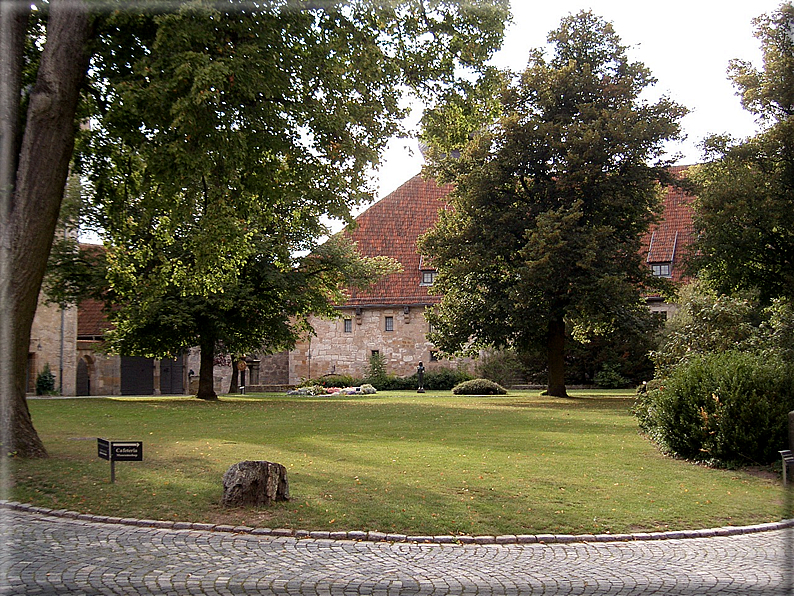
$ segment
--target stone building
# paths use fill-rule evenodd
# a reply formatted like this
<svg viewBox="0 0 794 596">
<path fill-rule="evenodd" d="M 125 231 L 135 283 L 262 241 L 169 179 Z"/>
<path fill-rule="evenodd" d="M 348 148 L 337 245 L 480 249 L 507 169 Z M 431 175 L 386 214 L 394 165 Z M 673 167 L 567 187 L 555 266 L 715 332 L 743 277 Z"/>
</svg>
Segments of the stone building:
<svg viewBox="0 0 794 596">
<path fill-rule="evenodd" d="M 75 380 L 75 392 L 67 395 L 140 395 L 185 394 L 189 388 L 189 355 L 180 356 L 175 359 L 157 359 L 133 356 L 107 354 L 102 350 L 105 332 L 108 328 L 108 322 L 102 311 L 102 304 L 94 300 L 87 300 L 80 303 L 77 309 L 77 360 L 74 372 Z"/>
<path fill-rule="evenodd" d="M 437 221 L 439 211 L 447 207 L 446 198 L 452 187 L 448 185 L 442 187 L 417 175 L 356 218 L 356 227 L 347 233 L 358 245 L 360 251 L 367 256 L 385 255 L 398 259 L 404 271 L 390 276 L 365 293 L 353 293 L 346 303 L 338 307 L 339 318 L 335 320 L 312 320 L 317 336 L 300 344 L 289 355 L 289 374 L 280 376 L 294 384 L 305 378 L 314 378 L 329 374 L 363 375 L 371 354 L 376 351 L 385 357 L 387 372 L 401 376 L 412 374 L 421 360 L 427 368 L 473 365 L 469 360 L 457 361 L 439 359 L 435 348 L 425 337 L 430 328 L 424 316 L 425 310 L 441 300 L 428 291 L 436 271 L 417 251 L 416 244 L 419 237 Z M 666 189 L 660 219 L 643 239 L 643 253 L 654 274 L 680 284 L 687 282 L 682 260 L 694 236 L 692 197 L 679 188 L 671 186 Z M 659 295 L 646 296 L 650 309 L 667 317 L 675 312 L 675 305 L 668 303 Z M 672 167 L 672 174 L 679 179 L 684 175 L 688 166 Z"/>
<path fill-rule="evenodd" d="M 442 359 L 426 336 L 430 329 L 424 311 L 441 300 L 429 291 L 436 271 L 416 249 L 417 239 L 437 221 L 439 211 L 446 208 L 451 186 L 440 186 L 417 175 L 357 217 L 355 226 L 345 231 L 365 256 L 391 256 L 401 263 L 402 271 L 389 276 L 365 292 L 352 292 L 348 301 L 337 306 L 338 318 L 331 320 L 312 318 L 315 335 L 298 343 L 293 351 L 267 355 L 250 355 L 244 379 L 239 380 L 250 390 L 295 385 L 306 379 L 335 373 L 362 377 L 374 352 L 383 356 L 388 373 L 403 376 L 414 374 L 420 360 L 428 371 L 442 367 L 467 367 L 473 372 L 472 361 Z M 98 350 L 107 325 L 99 304 L 88 301 L 75 308 L 60 309 L 56 306 L 39 305 L 31 336 L 28 389 L 34 391 L 36 375 L 48 362 L 64 395 L 186 394 L 197 391 L 199 352 L 195 347 L 173 361 L 125 356 L 108 356 Z M 645 237 L 642 250 L 653 273 L 679 284 L 686 281 L 682 260 L 695 234 L 692 222 L 692 197 L 672 186 L 665 192 L 662 217 Z M 220 359 L 214 368 L 215 392 L 227 393 L 232 375 L 232 362 Z M 663 301 L 661 296 L 647 296 L 649 308 L 668 317 L 676 307 Z M 686 166 L 672 168 L 675 176 L 684 176 Z"/>
<path fill-rule="evenodd" d="M 29 393 L 35 393 L 37 376 L 48 368 L 55 378 L 55 390 L 64 395 L 74 395 L 76 382 L 77 334 L 78 309 L 73 306 L 62 308 L 55 304 L 49 304 L 40 299 L 32 326 L 29 347 L 26 386 Z"/>
<path fill-rule="evenodd" d="M 660 221 L 653 226 L 643 241 L 643 252 L 646 256 L 646 262 L 651 269 L 654 275 L 668 279 L 677 286 L 683 285 L 689 281 L 684 265 L 684 260 L 695 236 L 693 220 L 693 197 L 680 188 L 669 186 L 664 196 Z M 665 302 L 661 295 L 650 295 L 645 297 L 652 312 L 657 312 L 668 318 L 675 314 L 676 304 Z M 670 169 L 675 178 L 681 179 L 689 166 L 675 166 Z"/>
<path fill-rule="evenodd" d="M 368 256 L 390 256 L 400 263 L 402 271 L 390 275 L 367 291 L 353 291 L 345 304 L 338 306 L 339 318 L 334 320 L 312 319 L 316 337 L 298 344 L 289 355 L 289 382 L 294 384 L 303 379 L 332 374 L 363 376 L 373 352 L 384 357 L 387 373 L 402 376 L 412 375 L 421 361 L 428 371 L 443 367 L 468 366 L 469 360 L 442 360 L 426 336 L 430 329 L 424 315 L 427 308 L 439 302 L 440 298 L 429 291 L 437 271 L 417 252 L 417 239 L 437 221 L 439 211 L 447 207 L 446 198 L 452 186 L 440 186 L 417 175 L 358 216 L 354 227 L 344 232 L 356 243 L 361 253 Z"/>
</svg>

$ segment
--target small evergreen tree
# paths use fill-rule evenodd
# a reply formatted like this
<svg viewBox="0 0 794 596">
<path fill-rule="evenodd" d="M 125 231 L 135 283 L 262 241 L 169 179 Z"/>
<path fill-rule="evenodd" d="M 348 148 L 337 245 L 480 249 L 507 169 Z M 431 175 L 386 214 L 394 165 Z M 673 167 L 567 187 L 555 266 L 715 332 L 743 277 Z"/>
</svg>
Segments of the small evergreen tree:
<svg viewBox="0 0 794 596">
<path fill-rule="evenodd" d="M 55 376 L 51 371 L 49 363 L 45 363 L 43 370 L 38 373 L 36 380 L 36 395 L 52 395 L 55 391 Z"/>
<path fill-rule="evenodd" d="M 365 382 L 379 388 L 383 387 L 388 378 L 386 371 L 386 366 L 385 357 L 378 352 L 373 352 L 370 357 L 368 364 L 366 368 L 364 378 Z"/>
</svg>

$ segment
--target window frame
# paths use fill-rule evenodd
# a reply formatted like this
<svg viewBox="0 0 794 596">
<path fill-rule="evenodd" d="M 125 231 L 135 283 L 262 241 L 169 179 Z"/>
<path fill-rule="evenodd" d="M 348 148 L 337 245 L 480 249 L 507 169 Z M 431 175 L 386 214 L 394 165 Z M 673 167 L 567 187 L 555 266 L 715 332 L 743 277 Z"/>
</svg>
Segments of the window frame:
<svg viewBox="0 0 794 596">
<path fill-rule="evenodd" d="M 438 273 L 436 270 L 421 270 L 421 277 L 420 286 L 429 286 L 433 285 Z M 426 281 L 429 275 L 430 281 Z"/>
<path fill-rule="evenodd" d="M 672 262 L 657 262 L 650 264 L 652 273 L 655 277 L 666 278 L 672 277 Z"/>
</svg>

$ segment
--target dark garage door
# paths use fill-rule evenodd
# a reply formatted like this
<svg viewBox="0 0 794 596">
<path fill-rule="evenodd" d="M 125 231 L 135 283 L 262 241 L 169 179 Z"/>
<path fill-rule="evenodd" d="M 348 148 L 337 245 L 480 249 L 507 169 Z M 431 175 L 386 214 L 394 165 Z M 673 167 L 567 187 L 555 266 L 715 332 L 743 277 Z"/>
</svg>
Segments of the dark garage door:
<svg viewBox="0 0 794 596">
<path fill-rule="evenodd" d="M 165 395 L 168 394 L 184 394 L 183 379 L 183 355 L 175 359 L 162 359 L 160 362 L 160 393 Z"/>
<path fill-rule="evenodd" d="M 149 358 L 132 356 L 121 356 L 121 395 L 150 395 L 154 394 L 154 374 L 153 376 L 154 364 L 153 359 Z"/>
</svg>

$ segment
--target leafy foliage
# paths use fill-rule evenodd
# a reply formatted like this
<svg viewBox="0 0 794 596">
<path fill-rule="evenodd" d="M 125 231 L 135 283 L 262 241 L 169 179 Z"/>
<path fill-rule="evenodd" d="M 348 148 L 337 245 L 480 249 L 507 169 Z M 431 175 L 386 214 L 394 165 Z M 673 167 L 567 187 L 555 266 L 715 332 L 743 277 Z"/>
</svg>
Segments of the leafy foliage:
<svg viewBox="0 0 794 596">
<path fill-rule="evenodd" d="M 612 26 L 588 11 L 567 17 L 549 37 L 555 51 L 548 60 L 541 49 L 531 52 L 528 67 L 521 75 L 505 74 L 497 91 L 498 119 L 486 119 L 495 111 L 483 87 L 469 99 L 477 107 L 465 110 L 465 98 L 451 98 L 426 118 L 425 137 L 431 146 L 429 171 L 442 182 L 455 182 L 451 209 L 442 213 L 438 225 L 420 241 L 421 252 L 430 256 L 440 272 L 433 287 L 444 299 L 429 319 L 437 330 L 430 339 L 445 352 L 475 352 L 484 347 L 511 347 L 521 354 L 545 350 L 549 376 L 549 393 L 565 396 L 564 368 L 566 327 L 578 338 L 606 337 L 621 328 L 651 327 L 650 315 L 639 294 L 656 283 L 639 255 L 641 237 L 648 228 L 659 205 L 660 181 L 668 181 L 662 157 L 664 143 L 679 136 L 679 120 L 687 111 L 665 97 L 653 104 L 640 99 L 641 92 L 655 81 L 644 65 L 630 61 Z"/>
<path fill-rule="evenodd" d="M 415 391 L 418 386 L 418 379 L 416 374 L 404 377 L 388 374 L 385 369 L 385 361 L 382 356 L 371 358 L 364 380 L 347 375 L 332 375 L 306 381 L 304 385 L 318 385 L 324 387 L 336 387 L 359 386 L 363 384 L 370 384 L 380 391 L 390 390 L 395 391 Z M 449 390 L 459 383 L 472 377 L 464 370 L 440 368 L 435 370 L 425 371 L 424 376 L 424 388 L 428 390 Z M 374 369 L 376 376 L 371 376 Z"/>
<path fill-rule="evenodd" d="M 372 198 L 368 177 L 389 137 L 401 131 L 400 119 L 406 114 L 403 99 L 410 93 L 427 100 L 454 86 L 459 73 L 480 69 L 501 41 L 507 10 L 506 0 L 489 0 L 478 4 L 433 3 L 415 16 L 415 2 L 380 3 L 362 0 L 314 4 L 262 3 L 182 3 L 172 12 L 159 14 L 111 13 L 99 18 L 87 110 L 92 117 L 92 129 L 83 132 L 76 165 L 91 185 L 90 224 L 102 230 L 106 251 L 106 287 L 101 288 L 115 327 L 108 337 L 110 348 L 130 354 L 165 356 L 198 344 L 202 351 L 199 394 L 212 399 L 210 362 L 215 351 L 241 354 L 253 350 L 271 351 L 290 347 L 299 335 L 309 333 L 308 314 L 331 315 L 330 303 L 344 301 L 342 287 L 363 287 L 397 266 L 387 258 L 364 259 L 339 236 L 325 241 L 329 230 L 323 217 L 350 222 L 352 207 Z"/>
<path fill-rule="evenodd" d="M 621 375 L 616 366 L 609 364 L 605 364 L 594 377 L 595 385 L 601 388 L 624 388 L 629 385 L 629 380 Z"/>
<path fill-rule="evenodd" d="M 507 393 L 507 390 L 498 384 L 487 379 L 479 378 L 465 381 L 455 386 L 452 390 L 453 394 L 458 395 L 502 395 Z"/>
<path fill-rule="evenodd" d="M 794 285 L 794 269 L 791 256 L 794 251 L 794 210 L 791 205 L 794 194 L 794 39 L 791 33 L 794 27 L 794 6 L 788 1 L 771 15 L 760 17 L 754 21 L 764 56 L 764 66 L 761 72 L 745 61 L 733 60 L 729 73 L 741 96 L 743 105 L 767 128 L 761 133 L 742 142 L 716 135 L 705 142 L 706 162 L 691 173 L 697 198 L 695 224 L 698 230 L 697 257 L 692 264 L 723 293 L 758 291 L 762 300 L 767 303 L 777 297 L 791 298 Z"/>
<path fill-rule="evenodd" d="M 760 355 L 729 351 L 694 356 L 674 368 L 669 376 L 650 385 L 646 393 L 640 395 L 634 409 L 641 426 L 665 451 L 683 458 L 722 464 L 768 464 L 778 459 L 778 452 L 788 441 L 788 412 L 794 409 L 794 365 Z"/>
<path fill-rule="evenodd" d="M 762 357 L 775 358 L 788 362 L 794 362 L 792 343 L 794 336 L 794 310 L 789 300 L 777 299 L 767 307 L 753 294 L 730 296 L 719 294 L 705 283 L 696 282 L 682 289 L 680 294 L 681 300 L 676 314 L 669 320 L 662 336 L 658 350 L 653 353 L 657 378 L 664 378 L 677 366 L 695 356 L 734 350 L 755 353 Z"/>
<path fill-rule="evenodd" d="M 37 374 L 35 387 L 36 389 L 36 395 L 52 395 L 55 391 L 55 376 L 51 371 L 49 363 L 45 363 L 43 369 Z"/>
<path fill-rule="evenodd" d="M 523 382 L 526 374 L 524 366 L 516 353 L 510 350 L 502 350 L 500 351 L 489 351 L 482 355 L 478 361 L 476 369 L 478 376 L 492 381 L 504 386 L 508 386 L 519 382 Z"/>
<path fill-rule="evenodd" d="M 383 389 L 383 386 L 387 379 L 386 362 L 385 357 L 378 352 L 373 352 L 370 356 L 365 372 L 364 377 L 365 381 L 379 389 Z"/>
<path fill-rule="evenodd" d="M 313 386 L 318 385 L 325 388 L 338 387 L 355 387 L 360 386 L 364 383 L 363 379 L 358 378 L 348 375 L 328 375 L 315 379 L 308 379 L 301 383 L 301 386 Z"/>
</svg>

